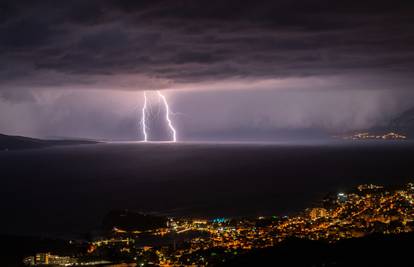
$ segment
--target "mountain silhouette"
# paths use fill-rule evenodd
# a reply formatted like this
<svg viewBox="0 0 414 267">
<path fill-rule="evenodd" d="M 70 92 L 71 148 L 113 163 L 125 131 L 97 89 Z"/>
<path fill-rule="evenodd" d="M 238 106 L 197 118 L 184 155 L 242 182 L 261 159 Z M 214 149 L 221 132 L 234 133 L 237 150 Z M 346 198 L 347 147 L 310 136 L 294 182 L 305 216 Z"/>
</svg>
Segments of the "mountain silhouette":
<svg viewBox="0 0 414 267">
<path fill-rule="evenodd" d="M 49 140 L 39 139 L 21 136 L 15 136 L 0 134 L 0 150 L 6 150 L 27 149 L 31 149 L 42 148 L 51 146 L 64 145 L 90 144 L 98 143 L 96 141 L 86 140 Z"/>
</svg>

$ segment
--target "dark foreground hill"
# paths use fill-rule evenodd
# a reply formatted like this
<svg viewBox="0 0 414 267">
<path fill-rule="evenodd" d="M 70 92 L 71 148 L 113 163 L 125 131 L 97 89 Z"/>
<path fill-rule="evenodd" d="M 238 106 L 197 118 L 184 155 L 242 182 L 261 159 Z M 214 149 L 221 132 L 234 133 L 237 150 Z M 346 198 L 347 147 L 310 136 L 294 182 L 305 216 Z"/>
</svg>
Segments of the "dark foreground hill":
<svg viewBox="0 0 414 267">
<path fill-rule="evenodd" d="M 235 258 L 226 262 L 218 266 L 301 266 L 328 267 L 333 266 L 337 267 L 354 266 L 413 266 L 412 255 L 412 244 L 414 244 L 414 233 L 390 235 L 375 234 L 364 238 L 343 240 L 333 244 L 317 241 L 294 239 L 287 240 L 274 247 L 270 248 L 253 251 Z"/>
<path fill-rule="evenodd" d="M 325 242 L 296 239 L 289 239 L 271 248 L 257 250 L 231 258 L 227 258 L 224 262 L 220 260 L 220 264 L 213 260 L 211 266 L 229 267 L 236 266 L 292 266 L 317 267 L 384 266 L 396 267 L 405 266 L 413 266 L 412 261 L 412 245 L 414 242 L 414 233 L 408 233 L 396 235 L 388 235 L 376 234 L 363 238 L 344 240 L 331 244 Z M 86 249 L 85 245 L 74 243 L 70 244 L 65 240 L 43 238 L 0 235 L 0 246 L 2 253 L 2 259 L 1 266 L 16 267 L 23 267 L 22 259 L 38 252 L 43 252 L 52 251 L 56 254 L 61 255 L 74 255 Z"/>
<path fill-rule="evenodd" d="M 92 144 L 97 143 L 96 141 L 84 140 L 48 140 L 38 139 L 20 136 L 13 136 L 0 134 L 0 150 L 6 150 L 27 149 L 42 148 L 44 147 L 62 145 L 69 145 L 88 144 Z"/>
<path fill-rule="evenodd" d="M 72 244 L 65 240 L 50 238 L 39 237 L 21 236 L 4 235 L 0 235 L 0 246 L 2 258 L 1 261 L 0 266 L 9 267 L 27 267 L 23 263 L 23 259 L 26 257 L 35 255 L 37 253 L 41 252 L 43 253 L 52 251 L 56 254 L 64 256 L 68 255 L 72 255 L 77 253 L 83 248 L 78 245 Z"/>
<path fill-rule="evenodd" d="M 160 228 L 166 227 L 167 223 L 167 218 L 140 213 L 132 211 L 124 210 L 112 210 L 104 217 L 102 225 L 103 230 L 107 231 L 111 231 L 116 228 L 126 231 L 145 231 Z"/>
</svg>

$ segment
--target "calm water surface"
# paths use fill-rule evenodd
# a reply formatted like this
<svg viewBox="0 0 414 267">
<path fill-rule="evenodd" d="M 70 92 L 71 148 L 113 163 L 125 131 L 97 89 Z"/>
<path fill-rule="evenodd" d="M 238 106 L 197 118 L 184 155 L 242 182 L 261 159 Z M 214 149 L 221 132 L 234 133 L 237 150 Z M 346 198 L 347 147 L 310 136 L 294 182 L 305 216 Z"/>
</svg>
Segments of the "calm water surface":
<svg viewBox="0 0 414 267">
<path fill-rule="evenodd" d="M 0 152 L 0 205 L 2 213 L 0 224 L 1 233 L 42 233 L 76 233 L 89 231 L 99 226 L 102 217 L 111 209 L 123 208 L 169 215 L 186 215 L 207 217 L 222 216 L 263 215 L 273 214 L 282 215 L 299 210 L 310 205 L 317 205 L 317 201 L 328 192 L 338 192 L 357 184 L 369 182 L 391 184 L 403 183 L 414 180 L 414 144 L 407 142 L 337 142 L 308 144 L 288 143 L 220 143 L 116 143 L 67 147 L 58 147 L 34 150 Z"/>
</svg>

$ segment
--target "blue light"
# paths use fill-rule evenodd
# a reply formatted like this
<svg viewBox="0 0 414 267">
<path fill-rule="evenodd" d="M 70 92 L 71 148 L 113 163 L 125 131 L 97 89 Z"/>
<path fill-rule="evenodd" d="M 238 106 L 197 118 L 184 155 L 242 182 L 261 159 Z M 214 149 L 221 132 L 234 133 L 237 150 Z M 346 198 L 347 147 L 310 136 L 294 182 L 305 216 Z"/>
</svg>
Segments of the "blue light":
<svg viewBox="0 0 414 267">
<path fill-rule="evenodd" d="M 225 218 L 216 218 L 211 220 L 213 221 L 211 222 L 216 223 L 224 223 L 228 220 Z"/>
</svg>

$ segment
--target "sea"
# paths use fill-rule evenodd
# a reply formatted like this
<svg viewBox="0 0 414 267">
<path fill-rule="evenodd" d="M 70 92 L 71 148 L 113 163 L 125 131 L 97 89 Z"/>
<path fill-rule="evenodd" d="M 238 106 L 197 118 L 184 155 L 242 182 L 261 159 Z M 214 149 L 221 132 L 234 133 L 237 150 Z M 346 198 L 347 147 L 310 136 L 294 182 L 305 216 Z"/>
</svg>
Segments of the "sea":
<svg viewBox="0 0 414 267">
<path fill-rule="evenodd" d="M 359 184 L 366 183 L 397 185 L 414 181 L 414 142 L 406 141 L 338 141 L 298 142 L 289 142 L 136 142 L 107 142 L 98 144 L 65 146 L 26 150 L 0 151 L 0 234 L 62 236 L 88 233 L 100 228 L 103 217 L 111 210 L 124 209 L 164 216 L 204 218 L 258 216 L 287 216 L 321 204 L 321 200 L 328 195 L 346 191 Z"/>
</svg>

